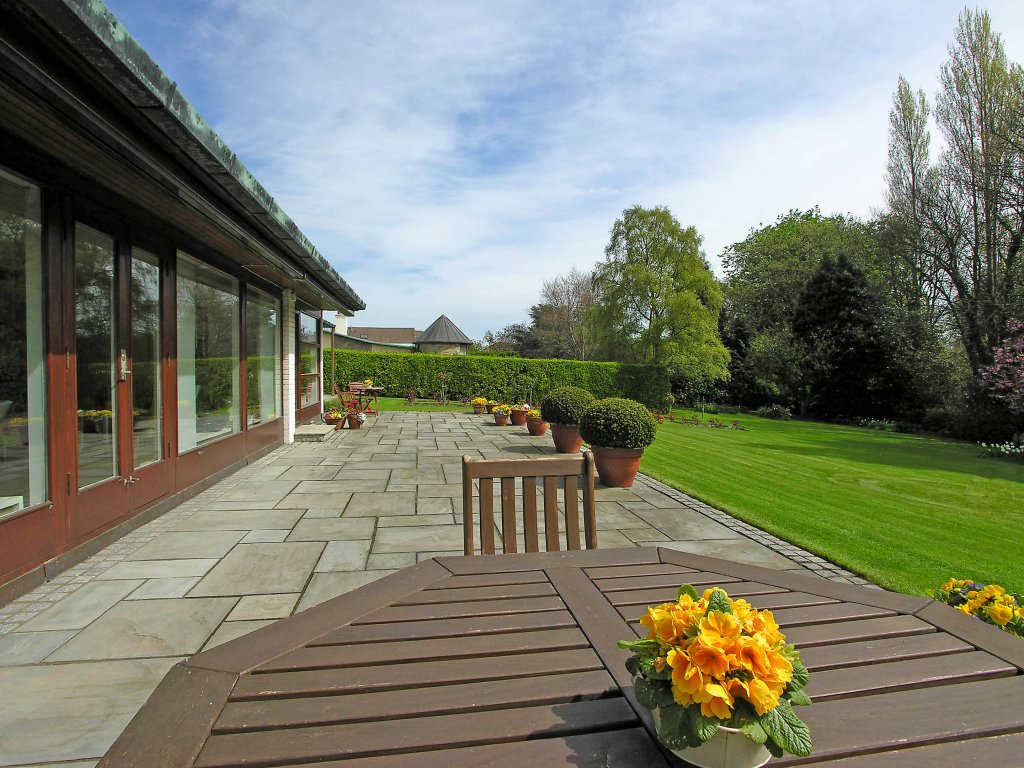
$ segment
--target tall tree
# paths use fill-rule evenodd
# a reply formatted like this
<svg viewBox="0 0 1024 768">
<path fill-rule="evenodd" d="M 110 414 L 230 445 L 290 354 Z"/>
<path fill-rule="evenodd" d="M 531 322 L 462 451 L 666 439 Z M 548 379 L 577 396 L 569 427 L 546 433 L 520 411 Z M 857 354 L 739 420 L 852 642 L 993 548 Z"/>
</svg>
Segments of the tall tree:
<svg viewBox="0 0 1024 768">
<path fill-rule="evenodd" d="M 927 118 L 927 101 L 901 81 L 890 118 L 890 206 L 893 214 L 911 230 L 926 289 L 938 297 L 938 308 L 949 329 L 958 336 L 973 373 L 992 361 L 992 351 L 1005 334 L 1008 318 L 1020 312 L 1024 280 L 1021 251 L 1024 234 L 1024 143 L 1013 138 L 1022 134 L 1021 117 L 1024 106 L 1024 75 L 1019 65 L 1008 63 L 1000 36 L 993 32 L 988 12 L 965 10 L 960 16 L 956 36 L 940 74 L 940 88 L 936 100 L 935 116 L 946 146 L 936 163 L 921 176 L 928 136 L 920 127 Z"/>
<path fill-rule="evenodd" d="M 594 301 L 591 275 L 573 267 L 568 273 L 544 282 L 541 291 L 541 305 L 548 307 L 547 313 L 540 316 L 537 331 L 551 339 L 554 357 L 583 360 L 591 359 L 594 352 L 593 332 L 590 326 L 590 311 Z"/>
<path fill-rule="evenodd" d="M 694 227 L 682 227 L 665 207 L 646 208 L 635 206 L 626 210 L 613 226 L 604 261 L 597 266 L 594 275 L 595 304 L 591 315 L 598 333 L 604 358 L 633 362 L 662 363 L 687 376 L 718 380 L 727 377 L 728 354 L 719 337 L 718 320 L 723 301 L 722 293 L 700 248 L 701 239 Z"/>
</svg>

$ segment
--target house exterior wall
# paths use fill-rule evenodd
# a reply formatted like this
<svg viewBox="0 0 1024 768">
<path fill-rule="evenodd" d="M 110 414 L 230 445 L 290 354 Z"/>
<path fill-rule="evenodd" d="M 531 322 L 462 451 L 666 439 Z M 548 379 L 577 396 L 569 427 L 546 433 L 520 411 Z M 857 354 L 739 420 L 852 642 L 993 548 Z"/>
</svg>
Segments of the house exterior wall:
<svg viewBox="0 0 1024 768">
<path fill-rule="evenodd" d="M 447 355 L 468 355 L 468 345 L 462 344 L 440 343 L 431 343 L 420 343 L 416 345 L 419 352 Z"/>
</svg>

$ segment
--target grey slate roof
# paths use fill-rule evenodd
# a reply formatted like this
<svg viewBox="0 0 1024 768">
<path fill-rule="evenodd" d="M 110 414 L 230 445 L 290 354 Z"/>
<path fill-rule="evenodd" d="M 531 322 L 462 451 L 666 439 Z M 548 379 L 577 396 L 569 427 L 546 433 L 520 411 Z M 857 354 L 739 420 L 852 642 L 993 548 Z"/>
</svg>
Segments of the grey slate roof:
<svg viewBox="0 0 1024 768">
<path fill-rule="evenodd" d="M 471 340 L 449 319 L 444 315 L 442 315 L 417 337 L 416 343 L 439 343 L 472 344 Z"/>
</svg>

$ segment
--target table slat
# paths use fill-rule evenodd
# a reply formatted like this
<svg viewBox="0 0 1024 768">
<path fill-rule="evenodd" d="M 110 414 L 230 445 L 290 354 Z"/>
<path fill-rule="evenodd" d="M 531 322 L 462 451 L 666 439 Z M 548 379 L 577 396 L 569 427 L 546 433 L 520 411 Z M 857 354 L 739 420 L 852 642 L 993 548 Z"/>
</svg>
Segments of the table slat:
<svg viewBox="0 0 1024 768">
<path fill-rule="evenodd" d="M 830 669 L 868 665 L 890 661 L 957 653 L 973 650 L 972 646 L 946 633 L 934 632 L 929 634 L 895 637 L 823 646 L 800 647 L 802 661 L 813 672 Z"/>
<path fill-rule="evenodd" d="M 435 583 L 422 591 L 426 592 L 441 590 L 463 589 L 469 587 L 537 583 L 546 583 L 547 579 L 542 571 L 521 571 L 519 572 L 492 574 L 488 573 L 459 576 L 452 576 Z"/>
<path fill-rule="evenodd" d="M 474 634 L 480 635 L 540 629 L 577 626 L 568 610 L 518 613 L 480 617 L 445 618 L 425 621 L 354 625 L 342 627 L 317 639 L 313 644 L 367 643 L 424 638 L 457 637 Z"/>
<path fill-rule="evenodd" d="M 228 702 L 215 726 L 215 731 L 224 732 L 325 724 L 335 722 L 355 722 L 385 718 L 401 718 L 429 714 L 477 711 L 502 707 L 563 703 L 571 701 L 620 696 L 618 687 L 604 669 L 587 672 L 552 674 L 542 676 L 447 685 L 440 689 L 432 686 L 400 690 L 368 692 L 355 696 L 349 694 L 298 698 Z"/>
<path fill-rule="evenodd" d="M 620 698 L 531 707 L 505 709 L 476 713 L 410 718 L 399 724 L 383 721 L 267 731 L 252 733 L 214 735 L 206 743 L 196 762 L 197 768 L 227 768 L 244 765 L 255 768 L 302 760 L 320 760 L 388 754 L 445 747 L 459 747 L 537 738 L 541 734 L 551 737 L 636 726 L 638 720 L 628 705 Z"/>
<path fill-rule="evenodd" d="M 351 668 L 247 675 L 239 680 L 232 694 L 232 699 L 364 691 L 414 687 L 420 685 L 438 685 L 475 680 L 487 680 L 599 669 L 602 665 L 596 654 L 588 648 L 568 651 L 531 653 L 502 657 L 499 664 L 494 658 L 444 659 L 426 662 Z"/>
<path fill-rule="evenodd" d="M 895 616 L 881 618 L 799 626 L 784 625 L 782 628 L 789 642 L 793 643 L 800 649 L 813 646 L 901 636 L 918 635 L 935 631 L 933 626 L 913 616 Z"/>
<path fill-rule="evenodd" d="M 466 588 L 455 590 L 442 590 L 422 591 L 396 602 L 396 606 L 486 601 L 484 600 L 506 600 L 510 598 L 549 596 L 556 594 L 548 583 L 528 583 L 526 584 L 501 584 Z"/>
<path fill-rule="evenodd" d="M 565 650 L 588 647 L 587 639 L 577 628 L 499 634 L 471 635 L 457 637 L 369 644 L 316 646 L 299 649 L 258 668 L 258 672 L 284 671 L 323 668 L 339 668 L 366 665 L 402 663 L 424 660 L 519 654 L 533 650 Z"/>
<path fill-rule="evenodd" d="M 971 738 L 961 741 L 950 742 L 858 756 L 827 762 L 828 768 L 906 768 L 916 766 L 931 768 L 963 768 L 968 765 L 980 768 L 1021 768 L 1024 751 L 1024 733 L 982 738 Z"/>
<path fill-rule="evenodd" d="M 461 617 L 480 617 L 505 614 L 560 610 L 564 608 L 562 601 L 555 596 L 546 597 L 516 598 L 497 600 L 484 600 L 466 603 L 414 606 L 390 606 L 376 611 L 360 618 L 356 625 L 367 624 L 430 620 L 441 618 L 447 619 Z"/>
</svg>

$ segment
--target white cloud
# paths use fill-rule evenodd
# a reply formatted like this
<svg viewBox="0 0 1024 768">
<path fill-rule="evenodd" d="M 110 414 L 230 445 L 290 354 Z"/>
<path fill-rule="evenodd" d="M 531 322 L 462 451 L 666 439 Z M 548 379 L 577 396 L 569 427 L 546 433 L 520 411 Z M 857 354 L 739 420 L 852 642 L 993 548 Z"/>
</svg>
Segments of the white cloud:
<svg viewBox="0 0 1024 768">
<path fill-rule="evenodd" d="M 236 152 L 369 305 L 354 323 L 424 327 L 443 311 L 472 337 L 524 318 L 544 279 L 599 261 L 613 220 L 630 204 L 668 205 L 683 224 L 699 228 L 710 256 L 793 207 L 865 215 L 882 204 L 888 104 L 900 72 L 931 95 L 960 7 L 950 3 L 754 3 L 633 2 L 505 3 L 450 2 L 373 4 L 331 1 L 220 0 L 189 4 L 192 59 L 183 54 L 179 14 L 172 42 L 161 39 L 159 14 L 124 20 L 158 60 L 161 46 L 173 52 L 173 76 Z M 1024 60 L 1024 14 L 1015 0 L 989 3 L 1012 60 Z M 129 0 L 110 0 L 113 11 L 136 10 Z"/>
</svg>

